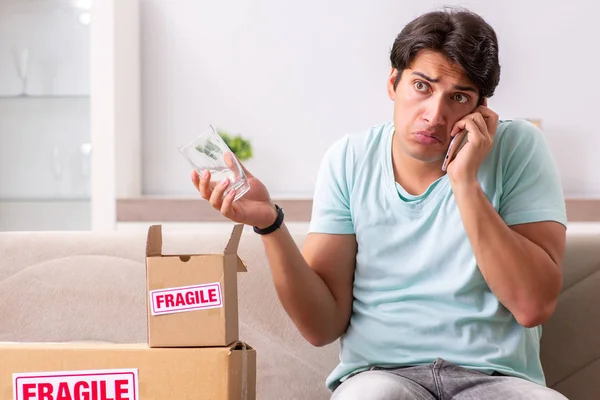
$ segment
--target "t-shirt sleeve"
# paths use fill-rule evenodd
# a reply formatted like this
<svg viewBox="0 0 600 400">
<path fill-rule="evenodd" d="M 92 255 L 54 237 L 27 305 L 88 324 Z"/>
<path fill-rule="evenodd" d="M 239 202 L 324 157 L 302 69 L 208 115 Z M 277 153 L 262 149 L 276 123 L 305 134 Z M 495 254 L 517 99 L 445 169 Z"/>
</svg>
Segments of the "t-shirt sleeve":
<svg viewBox="0 0 600 400">
<path fill-rule="evenodd" d="M 504 133 L 501 145 L 501 154 L 503 174 L 502 185 L 502 193 L 499 205 L 499 213 L 507 225 L 545 221 L 556 221 L 566 226 L 567 222 L 566 209 L 562 187 L 557 167 L 542 132 L 534 125 L 527 121 L 520 120 L 511 122 Z"/>
<path fill-rule="evenodd" d="M 351 213 L 350 200 L 352 165 L 352 154 L 349 148 L 349 137 L 346 136 L 333 144 L 326 152 L 321 162 L 318 172 L 314 191 L 312 211 L 309 232 L 318 233 L 341 234 L 355 234 Z"/>
</svg>

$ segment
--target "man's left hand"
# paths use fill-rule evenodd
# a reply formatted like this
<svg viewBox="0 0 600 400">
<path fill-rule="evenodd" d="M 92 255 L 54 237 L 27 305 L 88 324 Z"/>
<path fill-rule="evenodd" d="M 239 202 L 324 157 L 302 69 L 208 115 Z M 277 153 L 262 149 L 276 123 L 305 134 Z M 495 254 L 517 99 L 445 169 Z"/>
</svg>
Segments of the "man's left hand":
<svg viewBox="0 0 600 400">
<path fill-rule="evenodd" d="M 468 141 L 464 146 L 457 154 L 453 161 L 448 164 L 447 172 L 453 186 L 462 185 L 469 186 L 477 182 L 477 175 L 480 167 L 483 161 L 491 149 L 493 144 L 499 118 L 497 114 L 487 107 L 487 99 L 484 99 L 483 104 L 476 109 L 473 113 L 467 115 L 456 123 L 451 133 L 452 138 L 462 130 L 466 129 L 468 133 Z"/>
</svg>

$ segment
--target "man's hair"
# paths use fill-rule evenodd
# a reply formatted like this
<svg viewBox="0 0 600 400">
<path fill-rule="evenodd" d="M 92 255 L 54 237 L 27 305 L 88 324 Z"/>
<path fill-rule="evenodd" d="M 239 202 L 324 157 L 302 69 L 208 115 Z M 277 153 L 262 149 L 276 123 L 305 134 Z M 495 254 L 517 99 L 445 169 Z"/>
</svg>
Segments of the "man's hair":
<svg viewBox="0 0 600 400">
<path fill-rule="evenodd" d="M 439 52 L 452 61 L 462 66 L 468 77 L 480 90 L 480 102 L 485 97 L 492 97 L 500 78 L 500 68 L 498 56 L 498 45 L 496 33 L 493 29 L 482 17 L 468 10 L 456 8 L 446 8 L 442 11 L 435 11 L 424 14 L 407 24 L 397 37 L 392 48 L 390 58 L 392 67 L 398 70 L 398 76 L 394 85 L 396 87 L 404 69 L 410 66 L 416 55 L 422 50 L 430 50 Z"/>
</svg>

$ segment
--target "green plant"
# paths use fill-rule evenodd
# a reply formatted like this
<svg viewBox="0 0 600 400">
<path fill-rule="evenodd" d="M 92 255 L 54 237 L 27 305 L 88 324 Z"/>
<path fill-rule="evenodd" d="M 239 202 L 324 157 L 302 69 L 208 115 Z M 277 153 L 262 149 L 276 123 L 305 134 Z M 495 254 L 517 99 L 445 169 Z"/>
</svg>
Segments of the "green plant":
<svg viewBox="0 0 600 400">
<path fill-rule="evenodd" d="M 218 133 L 227 145 L 240 161 L 244 161 L 249 159 L 253 156 L 253 152 L 251 144 L 249 140 L 245 139 L 239 135 L 235 136 L 231 135 L 224 131 L 218 130 Z"/>
</svg>

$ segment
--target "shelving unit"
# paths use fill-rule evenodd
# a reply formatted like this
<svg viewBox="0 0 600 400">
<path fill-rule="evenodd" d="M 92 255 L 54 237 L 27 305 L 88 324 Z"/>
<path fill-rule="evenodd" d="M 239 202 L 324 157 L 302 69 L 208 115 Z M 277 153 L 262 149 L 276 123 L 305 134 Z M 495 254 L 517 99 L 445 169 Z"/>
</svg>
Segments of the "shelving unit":
<svg viewBox="0 0 600 400">
<path fill-rule="evenodd" d="M 95 2 L 51 0 L 26 2 L 9 0 L 0 5 L 0 117 L 0 230 L 110 230 L 116 228 L 115 203 L 119 193 L 127 196 L 138 194 L 141 179 L 136 178 L 141 169 L 136 161 L 140 158 L 139 121 L 139 0 L 104 0 Z"/>
<path fill-rule="evenodd" d="M 90 98 L 85 96 L 52 96 L 10 97 L 0 97 L 0 198 L 3 207 L 8 202 L 15 204 L 22 200 L 46 202 L 49 198 L 54 204 L 60 199 L 66 201 L 73 199 L 90 199 L 91 183 Z M 0 219 L 0 230 L 4 229 Z"/>
<path fill-rule="evenodd" d="M 87 95 L 0 95 L 0 100 L 33 100 L 56 99 L 85 99 L 89 100 L 91 96 Z"/>
</svg>

